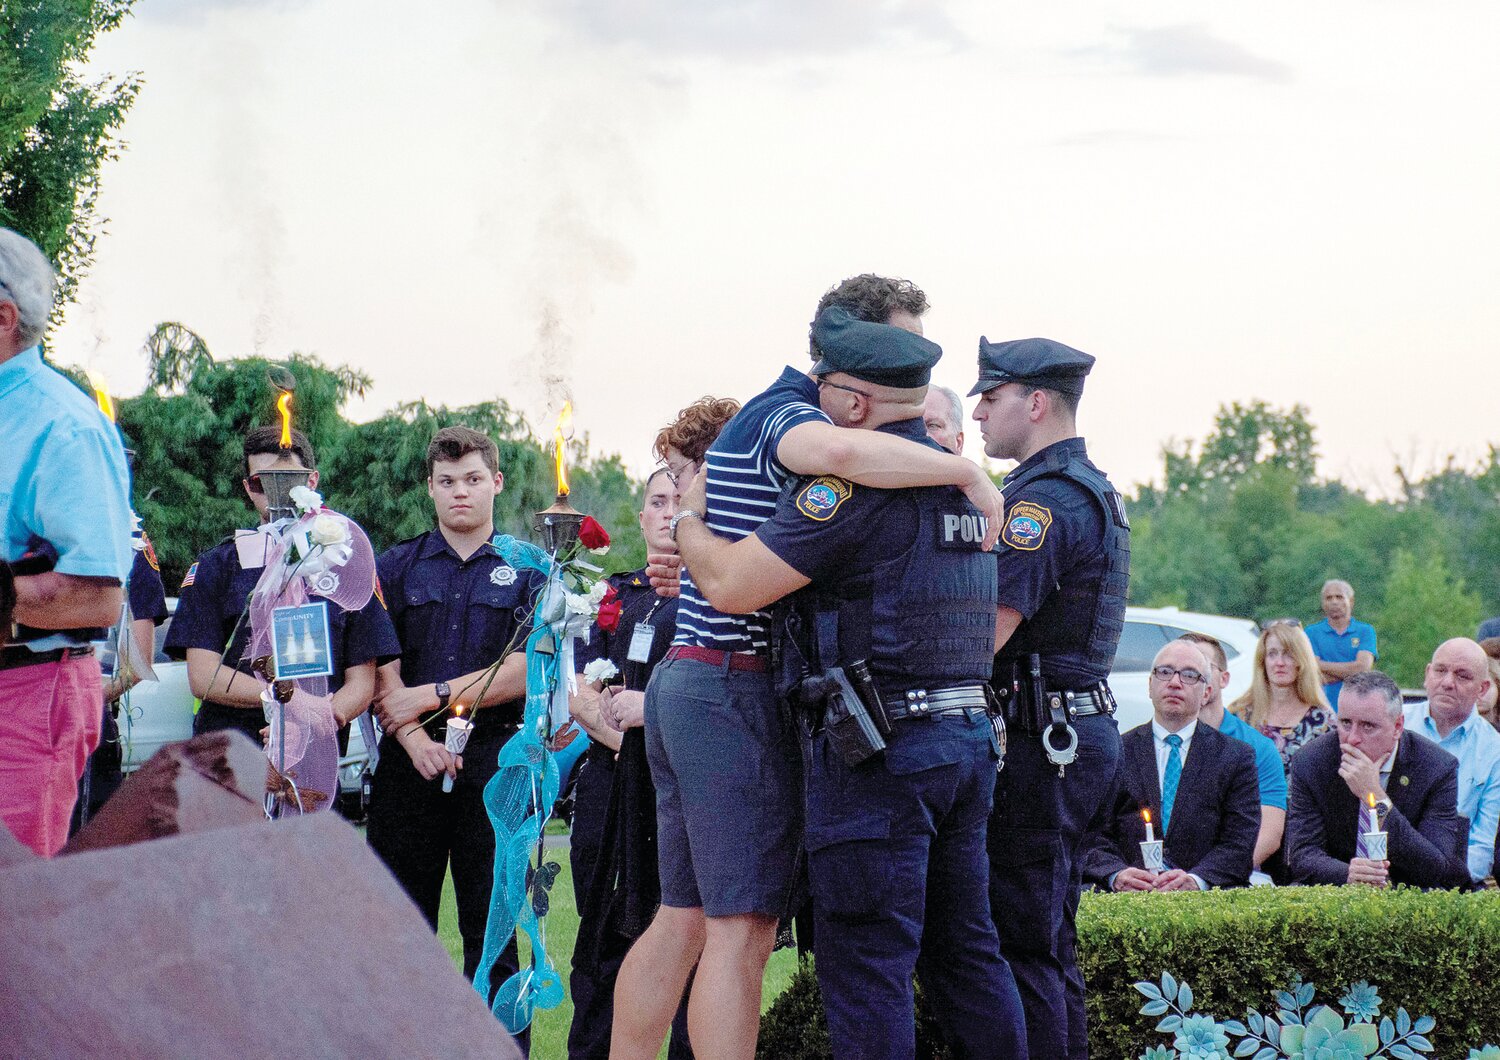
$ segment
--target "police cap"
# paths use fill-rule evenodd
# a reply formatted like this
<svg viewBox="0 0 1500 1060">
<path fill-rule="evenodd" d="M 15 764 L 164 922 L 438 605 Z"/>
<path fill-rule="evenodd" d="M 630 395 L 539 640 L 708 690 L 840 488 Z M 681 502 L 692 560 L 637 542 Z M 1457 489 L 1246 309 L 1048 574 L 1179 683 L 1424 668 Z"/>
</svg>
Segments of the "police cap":
<svg viewBox="0 0 1500 1060">
<path fill-rule="evenodd" d="M 984 336 L 979 339 L 978 380 L 968 396 L 981 394 L 1008 382 L 1022 383 L 1073 395 L 1081 395 L 1085 378 L 1095 363 L 1094 357 L 1053 340 L 1039 337 L 1007 341 L 991 344 Z"/>
<path fill-rule="evenodd" d="M 814 377 L 841 371 L 868 383 L 902 389 L 922 387 L 929 383 L 932 367 L 940 359 L 942 352 L 939 345 L 900 327 L 858 320 L 842 307 L 830 306 L 823 311 L 813 325 L 812 336 L 821 357 L 812 370 Z"/>
</svg>

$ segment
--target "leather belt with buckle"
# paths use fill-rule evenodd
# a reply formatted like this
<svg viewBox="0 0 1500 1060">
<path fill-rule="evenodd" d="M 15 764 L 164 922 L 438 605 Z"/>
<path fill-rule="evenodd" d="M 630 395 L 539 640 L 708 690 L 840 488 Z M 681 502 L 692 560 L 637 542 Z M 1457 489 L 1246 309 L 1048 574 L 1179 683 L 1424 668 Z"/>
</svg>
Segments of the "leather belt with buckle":
<svg viewBox="0 0 1500 1060">
<path fill-rule="evenodd" d="M 983 685 L 976 685 L 932 690 L 922 689 L 911 690 L 892 698 L 884 699 L 883 703 L 887 716 L 893 721 L 905 718 L 969 714 L 976 710 L 987 715 L 988 704 Z"/>
<path fill-rule="evenodd" d="M 38 652 L 33 651 L 23 645 L 12 645 L 0 650 L 0 671 L 23 667 L 57 662 L 66 658 L 91 656 L 94 650 L 92 646 L 67 647 Z"/>
</svg>

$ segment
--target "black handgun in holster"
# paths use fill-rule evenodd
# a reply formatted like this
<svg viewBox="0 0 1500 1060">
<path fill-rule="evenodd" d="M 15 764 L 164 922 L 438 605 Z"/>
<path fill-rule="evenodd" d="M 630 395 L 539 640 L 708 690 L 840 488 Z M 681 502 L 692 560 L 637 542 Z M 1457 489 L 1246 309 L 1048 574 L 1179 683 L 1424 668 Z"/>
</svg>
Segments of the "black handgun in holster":
<svg viewBox="0 0 1500 1060">
<path fill-rule="evenodd" d="M 831 667 L 813 681 L 822 681 L 825 700 L 823 726 L 838 753 L 849 767 L 856 767 L 885 749 L 889 725 L 877 695 L 867 700 L 858 685 L 863 683 L 856 670 L 863 670 L 865 679 L 870 675 L 862 662 L 846 667 Z"/>
</svg>

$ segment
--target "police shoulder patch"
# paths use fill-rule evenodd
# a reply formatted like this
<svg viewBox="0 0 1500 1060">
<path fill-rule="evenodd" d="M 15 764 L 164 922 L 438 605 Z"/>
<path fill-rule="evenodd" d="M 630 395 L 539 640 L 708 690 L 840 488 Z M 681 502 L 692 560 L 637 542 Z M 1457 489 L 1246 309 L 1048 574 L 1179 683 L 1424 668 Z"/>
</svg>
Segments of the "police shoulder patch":
<svg viewBox="0 0 1500 1060">
<path fill-rule="evenodd" d="M 852 494 L 852 483 L 838 477 L 824 476 L 816 479 L 803 488 L 797 496 L 795 504 L 798 511 L 814 521 L 826 521 L 832 518 L 838 509 Z"/>
<path fill-rule="evenodd" d="M 1001 540 L 1007 545 L 1018 550 L 1033 551 L 1041 548 L 1053 519 L 1052 513 L 1047 507 L 1022 500 L 1011 507 L 1001 534 Z"/>
<path fill-rule="evenodd" d="M 145 559 L 151 568 L 159 573 L 160 569 L 159 561 L 153 545 L 148 535 L 143 531 L 141 535 L 141 550 Z"/>
</svg>

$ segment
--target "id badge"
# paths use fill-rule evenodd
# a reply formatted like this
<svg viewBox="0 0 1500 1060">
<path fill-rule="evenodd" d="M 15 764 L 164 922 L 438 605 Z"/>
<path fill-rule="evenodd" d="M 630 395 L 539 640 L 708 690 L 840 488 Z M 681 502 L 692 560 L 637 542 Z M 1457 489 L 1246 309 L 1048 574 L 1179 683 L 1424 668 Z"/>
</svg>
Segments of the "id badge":
<svg viewBox="0 0 1500 1060">
<path fill-rule="evenodd" d="M 644 622 L 638 622 L 635 626 L 631 638 L 627 655 L 628 661 L 644 664 L 648 662 L 654 639 L 654 630 L 651 624 Z"/>
</svg>

